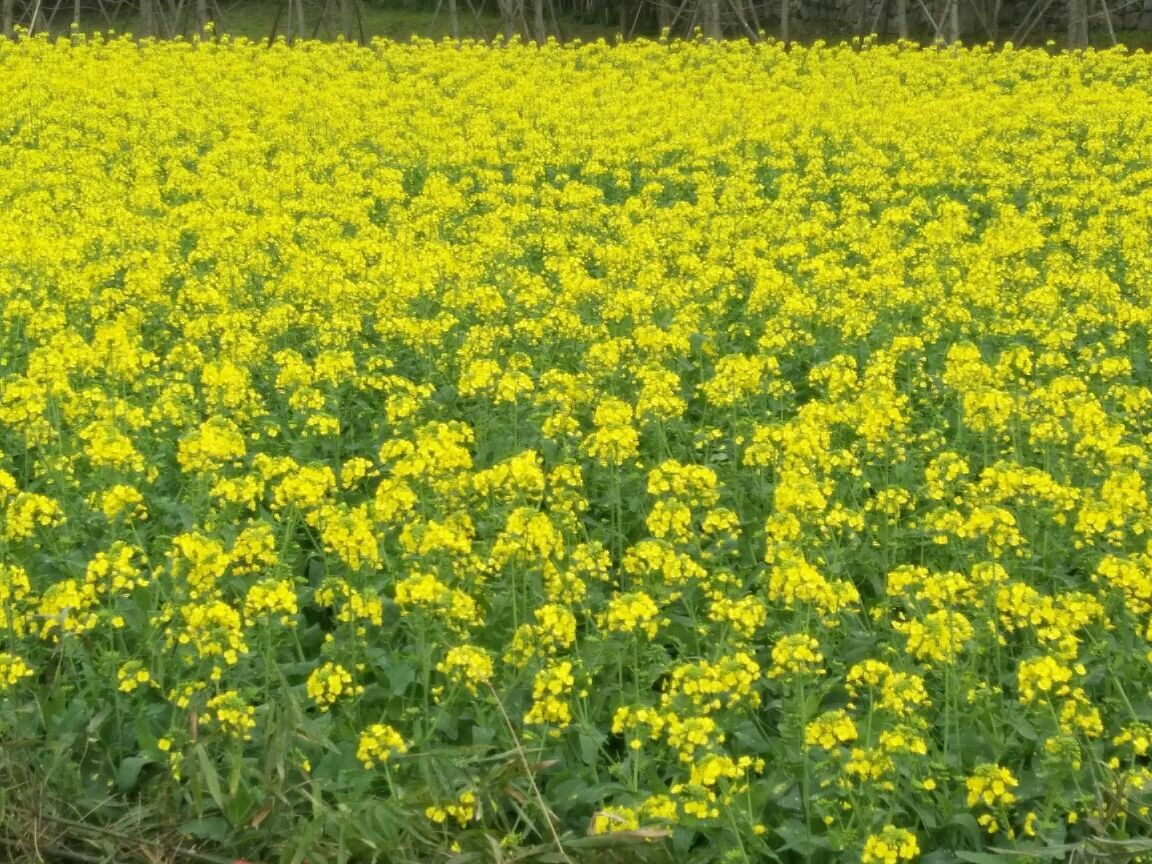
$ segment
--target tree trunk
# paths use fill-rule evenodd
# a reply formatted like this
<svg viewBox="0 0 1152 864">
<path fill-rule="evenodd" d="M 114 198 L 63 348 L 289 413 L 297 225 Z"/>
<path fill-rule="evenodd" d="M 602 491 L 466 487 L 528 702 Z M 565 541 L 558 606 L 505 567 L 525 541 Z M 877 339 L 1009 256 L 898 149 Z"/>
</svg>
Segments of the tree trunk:
<svg viewBox="0 0 1152 864">
<path fill-rule="evenodd" d="M 951 0 L 949 12 L 949 17 L 948 40 L 949 44 L 957 42 L 960 38 L 960 23 L 959 18 L 960 0 Z"/>
<path fill-rule="evenodd" d="M 880 0 L 875 20 L 874 31 L 878 36 L 882 42 L 887 38 L 889 31 L 889 22 L 891 17 L 890 8 L 890 0 Z"/>
<path fill-rule="evenodd" d="M 1109 36 L 1110 42 L 1112 46 L 1116 46 L 1118 42 L 1108 6 L 1107 0 L 1100 0 L 1101 8 Z"/>
<path fill-rule="evenodd" d="M 533 0 L 533 18 L 535 36 L 537 43 L 543 45 L 546 39 L 546 28 L 544 10 L 544 0 Z"/>
<path fill-rule="evenodd" d="M 151 35 L 164 38 L 172 38 L 177 32 L 183 33 L 185 29 L 185 0 L 171 0 L 167 4 L 160 0 L 150 0 L 148 12 Z"/>
<path fill-rule="evenodd" d="M 748 5 L 748 14 L 758 38 L 754 41 L 759 41 L 763 33 L 763 29 L 759 20 L 756 0 L 749 0 Z"/>
<path fill-rule="evenodd" d="M 351 39 L 352 35 L 352 25 L 351 4 L 354 0 L 339 0 L 339 12 L 341 32 L 345 39 Z"/>
<path fill-rule="evenodd" d="M 154 0 L 140 0 L 140 12 L 139 35 L 144 38 L 151 37 L 156 35 L 156 17 L 154 5 Z"/>
<path fill-rule="evenodd" d="M 457 0 L 448 0 L 448 8 L 450 35 L 453 41 L 459 41 L 459 20 L 457 4 Z"/>
<path fill-rule="evenodd" d="M 720 0 L 704 0 L 705 26 L 705 35 L 713 39 L 719 40 L 723 36 L 720 19 Z"/>
<path fill-rule="evenodd" d="M 781 40 L 787 49 L 790 45 L 790 12 L 791 0 L 780 0 L 780 18 Z"/>
<path fill-rule="evenodd" d="M 1068 0 L 1068 43 L 1071 48 L 1084 48 L 1087 44 L 1087 7 L 1086 0 Z"/>
<path fill-rule="evenodd" d="M 950 0 L 940 0 L 940 2 L 933 3 L 930 16 L 933 33 L 932 41 L 935 43 L 944 41 L 947 23 L 947 18 Z"/>
<path fill-rule="evenodd" d="M 498 5 L 500 10 L 503 26 L 505 38 L 510 40 L 516 32 L 516 20 L 514 0 L 498 0 Z"/>
<path fill-rule="evenodd" d="M 908 40 L 907 9 L 907 0 L 896 0 L 896 22 L 899 39 Z"/>
<path fill-rule="evenodd" d="M 11 38 L 14 36 L 14 12 L 15 0 L 0 0 L 0 25 L 2 28 L 4 37 Z"/>
</svg>

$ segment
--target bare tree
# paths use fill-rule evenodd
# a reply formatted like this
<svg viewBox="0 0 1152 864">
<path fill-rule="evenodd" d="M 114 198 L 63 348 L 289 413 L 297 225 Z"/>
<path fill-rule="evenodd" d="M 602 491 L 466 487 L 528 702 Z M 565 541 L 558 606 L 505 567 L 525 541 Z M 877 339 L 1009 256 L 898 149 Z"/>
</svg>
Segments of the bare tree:
<svg viewBox="0 0 1152 864">
<path fill-rule="evenodd" d="M 1104 18 L 1107 30 L 1109 35 L 1110 43 L 1114 46 L 1118 44 L 1117 38 L 1108 6 L 1107 0 L 1100 0 L 1101 11 Z"/>
<path fill-rule="evenodd" d="M 1086 47 L 1088 40 L 1088 10 L 1086 0 L 1068 0 L 1068 26 L 1067 39 L 1069 47 L 1076 48 Z"/>
<path fill-rule="evenodd" d="M 875 14 L 872 21 L 871 32 L 878 35 L 882 39 L 887 38 L 890 15 L 890 0 L 879 0 Z"/>
<path fill-rule="evenodd" d="M 743 0 L 730 0 L 730 5 L 735 16 L 742 29 L 748 36 L 751 42 L 755 42 L 759 40 L 759 35 L 750 23 L 749 16 L 745 14 L 745 10 L 743 6 Z"/>
<path fill-rule="evenodd" d="M 703 0 L 703 9 L 704 29 L 705 35 L 713 39 L 721 39 L 723 35 L 721 23 L 720 0 Z"/>
<path fill-rule="evenodd" d="M 524 4 L 524 0 L 497 0 L 500 13 L 502 19 L 505 38 L 511 39 L 515 34 L 527 35 L 528 30 Z"/>
<path fill-rule="evenodd" d="M 451 37 L 453 41 L 459 41 L 459 18 L 457 4 L 457 0 L 448 0 L 448 5 L 449 25 Z"/>
<path fill-rule="evenodd" d="M 517 35 L 544 45 L 550 35 L 561 35 L 567 14 L 618 26 L 625 38 L 658 30 L 684 35 L 701 32 L 710 39 L 741 36 L 757 41 L 765 30 L 775 30 L 784 46 L 790 47 L 796 17 L 811 9 L 808 0 L 778 0 L 729 0 L 470 0 L 422 0 L 435 6 L 435 26 L 442 10 L 449 16 L 446 30 L 456 42 L 469 27 L 461 18 L 471 13 L 479 26 L 484 12 L 498 11 L 506 39 Z M 921 21 L 935 40 L 948 43 L 979 34 L 997 42 L 1005 38 L 1020 46 L 1045 26 L 1060 5 L 1066 5 L 1068 47 L 1081 48 L 1089 44 L 1090 28 L 1097 22 L 1099 38 L 1117 42 L 1117 29 L 1133 23 L 1125 10 L 1133 6 L 1152 8 L 1150 0 L 1028 0 L 1020 7 L 1017 0 L 831 0 L 837 8 L 837 19 L 860 35 L 875 33 L 883 40 L 894 34 L 905 41 Z M 0 34 L 12 38 L 18 25 L 33 31 L 63 32 L 70 14 L 73 25 L 91 26 L 100 14 L 113 25 L 109 10 L 138 14 L 135 33 L 142 37 L 168 38 L 195 32 L 210 39 L 212 22 L 220 28 L 224 10 L 220 0 L 0 0 Z M 355 38 L 365 39 L 361 0 L 278 0 L 271 36 L 284 35 L 291 41 L 319 34 Z M 1152 21 L 1151 12 L 1142 17 L 1137 28 L 1146 30 Z"/>
<path fill-rule="evenodd" d="M 543 45 L 547 37 L 544 10 L 544 0 L 533 0 L 533 7 L 534 29 L 535 36 L 537 43 Z M 621 9 L 624 8 L 622 3 Z"/>
<path fill-rule="evenodd" d="M 353 36 L 353 24 L 352 20 L 353 14 L 353 0 L 340 0 L 340 20 L 341 30 L 345 38 L 350 40 Z"/>
<path fill-rule="evenodd" d="M 156 20 L 155 0 L 140 0 L 140 19 L 139 28 L 141 37 L 148 37 L 157 35 Z"/>
<path fill-rule="evenodd" d="M 290 42 L 298 38 L 306 37 L 303 0 L 284 0 L 284 2 L 277 5 L 277 11 L 270 32 L 269 39 L 275 39 L 282 15 L 286 18 L 284 29 L 284 36 Z"/>
</svg>

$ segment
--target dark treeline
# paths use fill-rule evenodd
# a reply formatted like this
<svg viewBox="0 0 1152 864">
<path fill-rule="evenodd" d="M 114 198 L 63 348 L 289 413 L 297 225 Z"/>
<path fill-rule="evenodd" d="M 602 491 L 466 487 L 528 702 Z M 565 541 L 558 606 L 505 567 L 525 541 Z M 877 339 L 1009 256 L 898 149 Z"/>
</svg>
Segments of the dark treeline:
<svg viewBox="0 0 1152 864">
<path fill-rule="evenodd" d="M 456 39 L 479 35 L 543 41 L 550 37 L 564 38 L 581 26 L 627 37 L 700 34 L 712 38 L 777 39 L 787 44 L 798 37 L 836 39 L 875 34 L 881 39 L 910 38 L 922 41 L 1012 42 L 1018 45 L 1056 36 L 1063 45 L 1116 44 L 1118 34 L 1152 30 L 1152 0 L 390 0 L 409 5 L 391 8 L 395 12 L 425 15 L 446 36 Z M 389 14 L 376 0 L 0 0 L 0 21 L 5 36 L 19 32 L 67 32 L 70 26 L 99 29 L 105 24 L 128 22 L 134 35 L 167 38 L 198 33 L 207 36 L 214 23 L 218 30 L 232 30 L 230 18 L 243 15 L 248 33 L 295 38 L 342 36 L 363 41 L 375 34 L 371 22 Z"/>
</svg>

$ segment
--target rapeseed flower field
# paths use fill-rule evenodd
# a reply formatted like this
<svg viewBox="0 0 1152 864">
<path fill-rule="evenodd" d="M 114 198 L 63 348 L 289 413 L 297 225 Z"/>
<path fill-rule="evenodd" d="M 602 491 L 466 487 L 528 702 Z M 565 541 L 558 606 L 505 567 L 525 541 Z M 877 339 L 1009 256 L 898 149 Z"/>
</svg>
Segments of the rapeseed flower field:
<svg viewBox="0 0 1152 864">
<path fill-rule="evenodd" d="M 81 36 L 0 42 L 0 770 L 0 836 L 20 855 L 60 848 L 116 860 L 405 861 L 986 862 L 1146 852 L 1152 802 L 1152 377 L 1152 60 L 1120 50 L 1054 55 L 1041 50 L 663 42 L 551 45 L 156 42 Z"/>
</svg>

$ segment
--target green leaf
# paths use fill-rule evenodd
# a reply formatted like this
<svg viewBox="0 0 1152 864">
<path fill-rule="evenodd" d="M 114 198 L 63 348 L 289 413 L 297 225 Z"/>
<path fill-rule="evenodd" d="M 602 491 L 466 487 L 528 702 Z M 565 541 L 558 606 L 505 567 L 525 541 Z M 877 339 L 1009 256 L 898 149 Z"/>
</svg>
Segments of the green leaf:
<svg viewBox="0 0 1152 864">
<path fill-rule="evenodd" d="M 227 802 L 227 806 L 223 810 L 229 821 L 232 825 L 238 827 L 246 823 L 250 815 L 260 801 L 258 794 L 253 792 L 247 785 L 240 785 Z"/>
<path fill-rule="evenodd" d="M 937 849 L 923 855 L 917 859 L 917 864 L 955 864 L 956 860 L 952 853 L 944 849 Z"/>
<path fill-rule="evenodd" d="M 981 830 L 975 818 L 971 813 L 965 812 L 961 812 L 955 814 L 950 821 L 952 825 L 964 828 L 977 837 L 981 836 Z"/>
<path fill-rule="evenodd" d="M 588 729 L 581 728 L 578 735 L 578 739 L 581 761 L 586 765 L 592 766 L 596 764 L 599 757 L 600 749 L 606 737 L 601 733 L 595 735 Z"/>
<path fill-rule="evenodd" d="M 1013 860 L 1006 856 L 993 853 L 962 851 L 957 851 L 955 854 L 960 861 L 970 862 L 970 864 L 1008 864 Z"/>
<path fill-rule="evenodd" d="M 821 848 L 827 848 L 828 844 L 827 838 L 815 835 L 798 819 L 789 819 L 776 826 L 775 830 L 784 842 L 783 848 L 795 851 L 806 856 L 810 855 Z"/>
<path fill-rule="evenodd" d="M 119 792 L 123 794 L 131 791 L 136 787 L 142 768 L 152 760 L 142 756 L 130 756 L 121 761 L 117 774 L 117 787 Z"/>
<path fill-rule="evenodd" d="M 1062 861 L 1068 860 L 1069 853 L 1075 851 L 1083 853 L 1084 849 L 1081 844 L 1060 844 L 1051 846 L 1022 848 L 1019 850 L 997 850 L 1000 854 L 1027 861 L 1034 861 L 1038 859 L 1048 859 Z"/>
<path fill-rule="evenodd" d="M 322 581 L 325 575 L 325 569 L 323 561 L 315 557 L 310 557 L 307 562 L 306 569 L 306 573 L 309 584 L 313 587 L 318 586 Z"/>
<path fill-rule="evenodd" d="M 226 809 L 227 800 L 223 793 L 218 773 L 203 744 L 197 743 L 194 748 L 201 775 L 212 799 L 216 805 L 223 813 Z"/>
<path fill-rule="evenodd" d="M 179 830 L 181 834 L 220 843 L 225 842 L 229 836 L 231 829 L 226 819 L 218 816 L 191 820 L 182 824 Z"/>
<path fill-rule="evenodd" d="M 415 679 L 416 675 L 415 669 L 409 664 L 404 662 L 395 662 L 388 665 L 385 672 L 393 696 L 402 696 Z"/>
<path fill-rule="evenodd" d="M 1012 725 L 1013 729 L 1020 737 L 1026 741 L 1032 742 L 1037 740 L 1038 736 L 1036 729 L 1027 718 L 1019 714 L 1015 714 L 1012 719 Z"/>
<path fill-rule="evenodd" d="M 734 738 L 741 744 L 755 752 L 764 752 L 770 749 L 771 743 L 759 727 L 749 721 L 740 725 L 734 733 Z"/>
<path fill-rule="evenodd" d="M 912 801 L 911 806 L 923 825 L 927 830 L 932 831 L 938 827 L 939 823 L 935 810 L 930 807 L 921 805 Z"/>
</svg>

